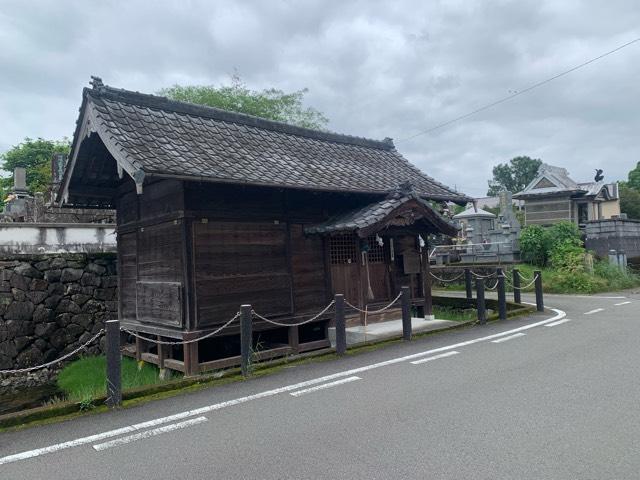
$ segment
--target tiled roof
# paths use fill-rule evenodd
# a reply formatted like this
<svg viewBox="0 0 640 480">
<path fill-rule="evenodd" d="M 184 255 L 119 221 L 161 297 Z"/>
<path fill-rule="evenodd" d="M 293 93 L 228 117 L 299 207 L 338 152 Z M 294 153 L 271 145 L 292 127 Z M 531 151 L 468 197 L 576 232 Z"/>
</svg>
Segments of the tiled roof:
<svg viewBox="0 0 640 480">
<path fill-rule="evenodd" d="M 453 216 L 453 219 L 458 220 L 458 219 L 483 217 L 490 218 L 497 218 L 495 214 L 484 210 L 480 208 L 477 208 L 477 211 L 473 206 L 460 213 Z"/>
<path fill-rule="evenodd" d="M 319 190 L 365 192 L 387 192 L 409 180 L 419 195 L 432 199 L 465 202 L 470 198 L 434 180 L 412 165 L 396 151 L 391 140 L 379 141 L 307 129 L 236 113 L 108 87 L 101 86 L 85 90 L 85 106 L 94 130 L 98 133 L 113 156 L 129 172 L 134 171 L 142 178 L 149 176 L 170 176 L 229 183 L 243 183 Z"/>
<path fill-rule="evenodd" d="M 457 231 L 457 227 L 435 212 L 427 202 L 413 195 L 403 195 L 393 194 L 382 200 L 342 214 L 320 224 L 305 227 L 305 233 L 312 234 L 329 234 L 337 232 L 356 232 L 366 229 L 382 222 L 391 214 L 396 210 L 411 200 L 417 201 L 421 208 L 427 211 L 430 217 L 428 220 L 441 232 L 451 235 L 455 235 Z"/>
</svg>

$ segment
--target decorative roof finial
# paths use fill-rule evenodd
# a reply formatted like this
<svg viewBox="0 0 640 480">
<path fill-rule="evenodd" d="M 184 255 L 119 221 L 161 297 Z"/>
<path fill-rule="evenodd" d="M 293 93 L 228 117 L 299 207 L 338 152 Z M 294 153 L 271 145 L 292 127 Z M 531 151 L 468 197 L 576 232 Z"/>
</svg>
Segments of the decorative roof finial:
<svg viewBox="0 0 640 480">
<path fill-rule="evenodd" d="M 105 86 L 101 78 L 96 76 L 91 75 L 91 81 L 89 82 L 93 89 L 99 89 Z"/>
</svg>

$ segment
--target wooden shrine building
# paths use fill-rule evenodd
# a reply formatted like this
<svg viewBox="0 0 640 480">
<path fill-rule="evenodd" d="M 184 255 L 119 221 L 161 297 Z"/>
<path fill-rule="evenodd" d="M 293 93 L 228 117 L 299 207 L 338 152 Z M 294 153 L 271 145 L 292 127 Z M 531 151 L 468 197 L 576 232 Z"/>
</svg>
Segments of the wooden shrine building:
<svg viewBox="0 0 640 480">
<path fill-rule="evenodd" d="M 415 304 L 430 312 L 430 286 L 424 241 L 432 233 L 456 234 L 456 228 L 433 209 L 429 201 L 465 203 L 472 200 L 425 175 L 397 152 L 391 140 L 377 141 L 302 128 L 240 114 L 109 87 L 94 77 L 93 88 L 85 88 L 72 146 L 58 197 L 60 205 L 116 208 L 119 264 L 119 316 L 122 326 L 150 338 L 182 341 L 197 338 L 220 327 L 235 315 L 241 304 L 251 304 L 257 313 L 287 325 L 318 313 L 338 293 L 344 293 L 347 301 L 364 309 L 389 303 L 403 285 L 411 285 Z M 138 340 L 136 354 L 141 358 L 188 374 L 239 363 L 239 322 L 234 322 L 213 338 L 169 348 Z M 314 322 L 298 327 L 280 327 L 255 319 L 254 340 L 262 358 L 328 346 L 327 329 L 333 314 L 329 312 Z M 361 314 L 351 310 L 351 323 L 361 321 Z"/>
</svg>

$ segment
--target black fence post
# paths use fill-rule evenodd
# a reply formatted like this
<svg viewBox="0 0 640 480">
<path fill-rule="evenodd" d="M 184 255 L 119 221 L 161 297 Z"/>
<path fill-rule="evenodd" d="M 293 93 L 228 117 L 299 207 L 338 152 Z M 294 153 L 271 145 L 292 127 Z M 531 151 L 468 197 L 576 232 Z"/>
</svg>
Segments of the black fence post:
<svg viewBox="0 0 640 480">
<path fill-rule="evenodd" d="M 334 298 L 335 302 L 335 310 L 336 354 L 340 356 L 345 355 L 347 346 L 346 341 L 346 324 L 345 319 L 344 296 L 343 294 L 336 294 Z"/>
<path fill-rule="evenodd" d="M 520 278 L 519 269 L 514 268 L 512 272 L 513 293 L 514 301 L 515 303 L 519 304 L 523 303 L 521 301 Z"/>
<path fill-rule="evenodd" d="M 408 286 L 402 286 L 401 289 L 402 315 L 403 341 L 410 341 L 412 336 L 412 328 L 410 306 L 410 294 Z"/>
<path fill-rule="evenodd" d="M 106 336 L 106 383 L 107 395 L 106 404 L 110 407 L 115 407 L 121 405 L 122 400 L 121 381 L 121 363 L 120 340 L 120 326 L 118 320 L 109 320 L 105 322 Z"/>
<path fill-rule="evenodd" d="M 535 281 L 535 287 L 536 303 L 537 311 L 542 312 L 544 311 L 543 291 L 542 284 L 542 275 L 541 271 L 534 271 Z"/>
<path fill-rule="evenodd" d="M 240 310 L 240 323 L 241 357 L 241 372 L 244 377 L 248 376 L 251 359 L 252 333 L 252 309 L 251 305 L 241 305 Z"/>
<path fill-rule="evenodd" d="M 485 290 L 484 279 L 480 278 L 476 279 L 477 299 L 477 310 L 478 320 L 479 324 L 484 325 L 486 322 L 485 296 Z"/>
<path fill-rule="evenodd" d="M 465 268 L 464 271 L 465 282 L 466 294 L 466 298 L 470 300 L 473 298 L 472 276 L 470 268 Z"/>
<path fill-rule="evenodd" d="M 506 300 L 505 283 L 504 273 L 502 268 L 497 268 L 496 272 L 497 276 L 497 292 L 498 296 L 499 316 L 499 320 L 506 320 L 507 318 Z"/>
</svg>

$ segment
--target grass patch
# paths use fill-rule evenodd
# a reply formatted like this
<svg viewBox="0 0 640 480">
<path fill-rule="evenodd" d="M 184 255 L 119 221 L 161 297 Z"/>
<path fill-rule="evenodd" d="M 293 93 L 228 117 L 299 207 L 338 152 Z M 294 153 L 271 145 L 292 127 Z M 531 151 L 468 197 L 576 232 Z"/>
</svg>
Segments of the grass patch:
<svg viewBox="0 0 640 480">
<path fill-rule="evenodd" d="M 106 394 L 106 356 L 101 356 L 82 357 L 68 365 L 58 374 L 57 385 L 65 394 L 68 400 L 81 402 L 87 409 L 91 408 L 91 400 L 95 398 Z M 140 364 L 131 358 L 126 357 L 122 359 L 122 390 L 143 386 L 164 383 L 177 377 L 177 374 L 169 373 L 164 381 L 159 378 L 159 371 L 156 366 L 145 363 Z"/>
<path fill-rule="evenodd" d="M 449 320 L 463 322 L 471 320 L 475 320 L 477 316 L 475 309 L 460 309 L 451 307 L 435 305 L 433 307 L 433 313 L 436 319 Z"/>
<path fill-rule="evenodd" d="M 640 286 L 640 276 L 628 271 L 624 271 L 604 261 L 598 261 L 594 263 L 593 272 L 567 272 L 547 267 L 542 269 L 528 264 L 521 264 L 517 266 L 521 273 L 528 278 L 533 278 L 534 270 L 542 270 L 543 290 L 548 293 L 573 294 L 577 293 L 586 294 L 623 290 Z M 522 291 L 531 292 L 535 291 L 533 285 Z M 523 279 L 520 284 L 525 285 L 530 282 Z"/>
</svg>

